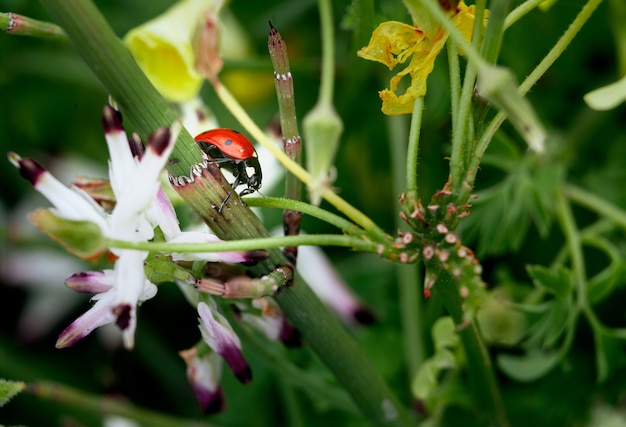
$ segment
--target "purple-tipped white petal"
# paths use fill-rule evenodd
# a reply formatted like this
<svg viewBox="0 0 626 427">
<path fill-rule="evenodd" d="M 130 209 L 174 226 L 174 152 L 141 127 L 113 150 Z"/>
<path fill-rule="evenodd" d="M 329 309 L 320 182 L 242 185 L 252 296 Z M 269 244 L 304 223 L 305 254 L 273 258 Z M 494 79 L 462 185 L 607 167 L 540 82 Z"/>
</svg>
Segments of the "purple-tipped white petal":
<svg viewBox="0 0 626 427">
<path fill-rule="evenodd" d="M 114 301 L 115 295 L 111 293 L 107 293 L 101 298 L 85 313 L 77 319 L 61 333 L 56 343 L 56 348 L 64 348 L 72 345 L 89 334 L 95 329 L 99 327 L 112 322 L 116 319 L 112 309 Z"/>
<path fill-rule="evenodd" d="M 14 153 L 10 153 L 9 157 L 12 163 L 20 169 L 20 174 L 31 182 L 36 190 L 49 200 L 54 207 L 56 214 L 66 219 L 81 221 L 84 220 L 96 223 L 103 231 L 106 230 L 105 215 L 101 207 L 85 192 L 75 187 L 71 189 L 66 186 L 58 180 L 48 171 L 32 159 L 23 159 Z"/>
<path fill-rule="evenodd" d="M 244 312 L 241 313 L 241 320 L 264 333 L 270 340 L 278 341 L 279 340 L 284 343 L 287 347 L 297 347 L 302 345 L 299 332 L 292 326 L 288 322 L 283 312 L 277 304 L 272 299 L 263 297 L 252 300 L 252 306 L 261 311 L 260 313 Z"/>
<path fill-rule="evenodd" d="M 139 301 L 151 298 L 156 294 L 156 287 L 145 278 L 144 269 L 144 261 L 147 255 L 147 252 L 129 250 L 124 250 L 119 253 L 119 258 L 115 263 L 116 288 L 117 297 L 115 306 L 113 310 L 116 317 L 116 323 L 122 331 L 124 346 L 128 349 L 132 349 L 134 345 L 134 335 L 136 327 L 136 309 Z"/>
<path fill-rule="evenodd" d="M 171 202 L 163 190 L 160 187 L 147 213 L 150 221 L 153 226 L 159 226 L 165 237 L 166 241 L 169 241 L 181 233 L 180 226 L 175 211 Z"/>
<path fill-rule="evenodd" d="M 75 273 L 65 279 L 65 285 L 78 292 L 89 293 L 101 293 L 109 291 L 115 284 L 114 278 L 115 278 L 113 270 L 105 270 L 103 271 L 91 271 Z"/>
<path fill-rule="evenodd" d="M 214 351 L 224 358 L 225 361 L 238 379 L 243 383 L 248 383 L 251 379 L 251 371 L 241 352 L 241 345 L 240 340 L 226 320 L 217 310 L 212 310 L 205 302 L 200 302 L 197 307 L 200 318 L 200 322 L 199 326 L 204 340 Z"/>
<path fill-rule="evenodd" d="M 143 222 L 141 232 L 137 238 L 141 240 L 150 239 L 151 235 L 145 233 L 148 224 L 146 220 L 142 221 L 139 215 L 145 212 L 152 203 L 160 186 L 159 176 L 166 164 L 175 142 L 181 126 L 177 121 L 172 128 L 160 128 L 151 135 L 146 151 L 138 166 L 130 177 L 125 187 L 118 195 L 116 191 L 117 204 L 111 216 L 111 225 L 113 237 L 128 239 L 128 233 L 132 232 L 138 228 L 134 225 Z"/>
<path fill-rule="evenodd" d="M 108 105 L 103 108 L 102 119 L 103 125 L 105 132 L 105 138 L 108 146 L 110 159 L 109 164 L 109 175 L 112 188 L 115 194 L 118 195 L 122 193 L 125 187 L 129 186 L 129 181 L 137 167 L 137 159 L 134 158 L 127 136 L 122 126 L 121 119 L 121 115 L 114 109 Z"/>
<path fill-rule="evenodd" d="M 297 266 L 297 270 L 318 296 L 323 301 L 327 304 L 349 324 L 365 324 L 370 323 L 375 319 L 369 311 L 352 292 L 338 275 L 334 268 L 320 248 L 311 246 L 301 246 L 299 249 L 299 261 Z"/>
<path fill-rule="evenodd" d="M 186 373 L 189 381 L 193 389 L 199 404 L 204 414 L 216 413 L 222 411 L 224 407 L 224 398 L 220 383 L 222 371 L 222 360 L 217 353 L 211 352 L 203 357 L 199 357 L 196 348 L 178 352 L 185 361 L 187 365 Z"/>
</svg>

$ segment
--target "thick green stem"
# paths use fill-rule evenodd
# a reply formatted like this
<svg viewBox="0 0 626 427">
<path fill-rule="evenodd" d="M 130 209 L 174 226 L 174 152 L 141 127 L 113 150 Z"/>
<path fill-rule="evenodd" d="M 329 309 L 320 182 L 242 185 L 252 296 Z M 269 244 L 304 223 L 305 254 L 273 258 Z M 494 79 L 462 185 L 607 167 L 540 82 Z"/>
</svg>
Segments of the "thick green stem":
<svg viewBox="0 0 626 427">
<path fill-rule="evenodd" d="M 85 60 L 142 136 L 146 136 L 158 126 L 169 126 L 177 118 L 140 70 L 100 13 L 91 2 L 84 0 L 41 0 L 52 16 L 65 31 Z M 294 286 L 283 289 L 275 298 L 292 323 L 301 331 L 305 340 L 334 374 L 372 424 L 402 426 L 411 424 L 405 409 L 401 406 L 380 375 L 373 369 L 352 338 L 348 335 L 339 322 L 304 283 L 299 283 Z M 219 237 L 229 240 L 267 236 L 267 230 L 251 210 L 239 203 L 231 203 L 222 215 L 198 205 L 194 202 L 191 207 L 200 214 Z M 173 156 L 179 160 L 167 166 L 172 176 L 189 175 L 190 169 L 201 157 L 200 151 L 189 134 L 182 131 Z M 253 269 L 254 274 L 266 274 L 276 265 L 285 263 L 287 258 L 278 250 L 270 250 L 271 258 Z M 190 185 L 184 185 L 178 190 L 185 200 L 192 198 Z M 195 184 L 202 186 L 209 178 L 210 171 L 197 178 Z M 203 190 L 216 191 L 208 186 Z"/>
<path fill-rule="evenodd" d="M 494 371 L 488 351 L 475 321 L 467 324 L 464 316 L 463 303 L 456 282 L 447 271 L 443 269 L 433 289 L 433 295 L 440 293 L 444 304 L 458 329 L 459 333 L 467 359 L 467 368 L 471 386 L 475 396 L 475 400 L 480 407 L 481 411 L 490 421 L 484 425 L 492 425 L 502 427 L 510 426 L 497 383 Z"/>
</svg>

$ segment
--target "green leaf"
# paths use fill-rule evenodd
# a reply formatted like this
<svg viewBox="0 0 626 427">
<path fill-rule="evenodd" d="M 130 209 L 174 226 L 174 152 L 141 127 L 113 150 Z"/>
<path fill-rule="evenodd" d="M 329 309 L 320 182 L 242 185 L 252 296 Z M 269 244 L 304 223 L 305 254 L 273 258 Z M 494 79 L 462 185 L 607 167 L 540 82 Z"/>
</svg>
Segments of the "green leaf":
<svg viewBox="0 0 626 427">
<path fill-rule="evenodd" d="M 26 386 L 24 382 L 18 381 L 11 381 L 3 379 L 0 379 L 0 407 L 4 406 L 7 403 L 15 396 L 24 390 L 25 386 Z"/>
<path fill-rule="evenodd" d="M 421 365 L 412 382 L 411 389 L 414 396 L 425 401 L 438 391 L 440 387 L 439 377 L 442 371 L 455 368 L 458 366 L 457 358 L 453 352 L 459 345 L 459 337 L 455 330 L 454 322 L 451 317 L 444 317 L 437 320 L 432 328 L 432 333 L 435 349 L 435 353 Z"/>
<path fill-rule="evenodd" d="M 58 242 L 70 252 L 83 259 L 90 259 L 96 257 L 101 254 L 107 249 L 106 240 L 97 224 L 89 221 L 78 221 L 65 219 L 54 214 L 52 210 L 46 209 L 34 211 L 28 218 L 42 231 Z"/>
<path fill-rule="evenodd" d="M 537 349 L 529 351 L 525 356 L 515 356 L 507 354 L 502 354 L 497 357 L 497 361 L 499 368 L 510 377 L 518 381 L 527 382 L 533 381 L 542 377 L 554 367 L 561 360 L 561 355 L 557 352 L 546 352 Z"/>
<path fill-rule="evenodd" d="M 546 291 L 554 295 L 558 298 L 565 298 L 570 296 L 573 290 L 570 272 L 563 266 L 559 266 L 553 269 L 538 265 L 534 266 L 530 265 L 526 267 L 528 274 L 533 278 L 533 282 L 537 287 Z"/>
<path fill-rule="evenodd" d="M 442 317 L 435 322 L 432 329 L 432 334 L 435 347 L 436 350 L 442 350 L 448 348 L 455 348 L 459 342 L 459 338 L 453 321 L 451 317 Z"/>
</svg>

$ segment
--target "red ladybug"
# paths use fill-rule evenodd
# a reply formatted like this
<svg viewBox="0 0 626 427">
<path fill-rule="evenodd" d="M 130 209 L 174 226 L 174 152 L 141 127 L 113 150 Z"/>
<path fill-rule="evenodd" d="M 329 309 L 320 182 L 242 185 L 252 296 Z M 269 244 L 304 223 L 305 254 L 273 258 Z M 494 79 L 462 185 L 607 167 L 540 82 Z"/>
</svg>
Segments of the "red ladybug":
<svg viewBox="0 0 626 427">
<path fill-rule="evenodd" d="M 194 138 L 202 150 L 211 157 L 214 162 L 218 163 L 218 166 L 231 172 L 235 176 L 235 180 L 232 184 L 232 189 L 222 203 L 218 211 L 221 211 L 237 187 L 242 184 L 248 186 L 239 194 L 242 196 L 258 191 L 261 186 L 262 174 L 260 164 L 254 148 L 251 142 L 242 134 L 234 130 L 223 128 L 217 128 L 199 134 Z"/>
</svg>

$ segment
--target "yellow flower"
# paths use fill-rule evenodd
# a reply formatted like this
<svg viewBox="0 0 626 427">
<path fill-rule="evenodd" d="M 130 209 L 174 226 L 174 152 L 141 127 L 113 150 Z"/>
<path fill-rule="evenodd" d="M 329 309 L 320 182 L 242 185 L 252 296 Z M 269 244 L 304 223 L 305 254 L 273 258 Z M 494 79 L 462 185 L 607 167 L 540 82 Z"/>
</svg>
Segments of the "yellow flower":
<svg viewBox="0 0 626 427">
<path fill-rule="evenodd" d="M 196 55 L 194 49 L 194 38 L 202 22 L 205 12 L 210 11 L 214 6 L 214 0 L 185 0 L 176 4 L 163 14 L 131 30 L 124 38 L 125 43 L 139 65 L 159 92 L 168 100 L 174 102 L 181 102 L 190 100 L 198 94 L 204 78 L 196 68 Z"/>
<path fill-rule="evenodd" d="M 410 58 L 410 63 L 390 80 L 390 88 L 380 91 L 379 95 L 383 102 L 382 110 L 385 115 L 412 114 L 415 99 L 426 95 L 426 79 L 433 69 L 435 60 L 447 40 L 447 34 L 443 28 L 437 25 L 424 29 L 395 21 L 389 21 L 381 24 L 375 29 L 368 45 L 357 52 L 358 56 L 365 59 L 379 62 L 388 66 L 390 70 L 399 64 L 403 64 Z M 468 7 L 461 1 L 451 16 L 451 20 L 469 42 L 474 22 L 474 6 Z M 396 94 L 400 81 L 408 74 L 412 80 L 404 94 Z"/>
</svg>

